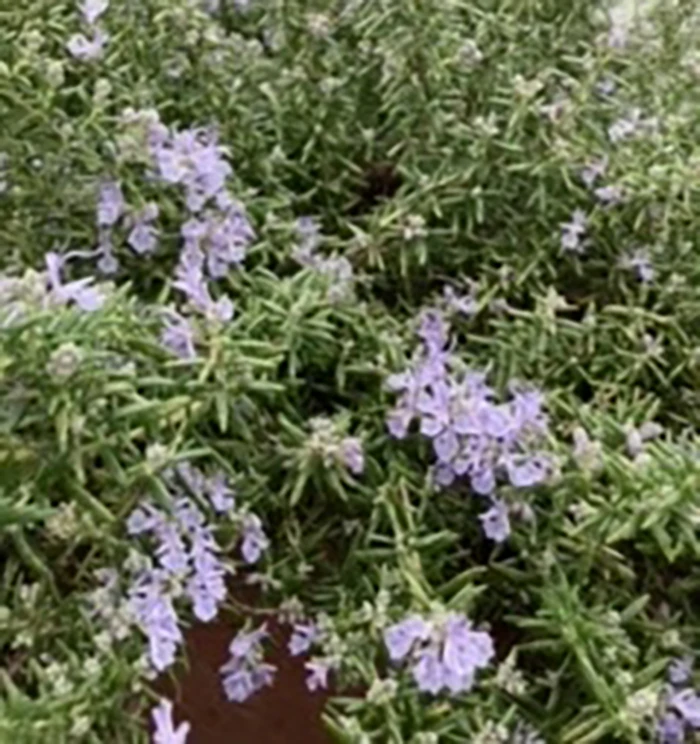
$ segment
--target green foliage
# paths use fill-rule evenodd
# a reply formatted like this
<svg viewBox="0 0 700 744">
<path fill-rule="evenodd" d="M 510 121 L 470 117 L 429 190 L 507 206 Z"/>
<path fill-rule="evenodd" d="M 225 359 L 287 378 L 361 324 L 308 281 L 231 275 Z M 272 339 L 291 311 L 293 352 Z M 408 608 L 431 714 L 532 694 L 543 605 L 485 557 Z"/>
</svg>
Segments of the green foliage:
<svg viewBox="0 0 700 744">
<path fill-rule="evenodd" d="M 98 568 L 121 565 L 130 551 L 123 521 L 140 498 L 162 494 L 164 467 L 180 461 L 223 470 L 264 521 L 273 545 L 259 577 L 267 609 L 298 596 L 310 613 L 325 612 L 344 660 L 327 719 L 339 742 L 500 742 L 525 721 L 552 743 L 650 742 L 667 663 L 699 642 L 700 475 L 697 436 L 700 375 L 699 115 L 700 19 L 692 1 L 662 4 L 618 50 L 600 41 L 607 27 L 591 4 L 572 0 L 287 0 L 252 0 L 245 12 L 225 0 L 212 15 L 190 0 L 113 1 L 103 21 L 111 37 L 102 60 L 84 64 L 70 58 L 65 42 L 80 29 L 78 12 L 67 0 L 15 0 L 0 6 L 0 489 L 0 741 L 142 741 L 142 712 L 151 694 L 140 659 L 143 641 L 134 634 L 116 648 L 100 645 L 100 628 L 83 610 Z M 494 547 L 479 529 L 480 500 L 461 487 L 438 491 L 428 477 L 431 449 L 416 435 L 400 442 L 390 439 L 384 421 L 393 401 L 383 382 L 405 367 L 414 347 L 414 318 L 421 308 L 438 302 L 444 283 L 464 287 L 475 280 L 476 315 L 453 318 L 456 357 L 466 366 L 485 369 L 499 391 L 512 379 L 526 379 L 545 390 L 560 471 L 552 483 L 522 493 L 503 485 L 502 497 L 521 509 L 508 544 Z M 179 361 L 160 345 L 161 306 L 178 300 L 170 284 L 185 210 L 177 190 L 150 182 L 142 145 L 122 119 L 125 109 L 157 110 L 165 123 L 185 127 L 215 124 L 235 170 L 231 188 L 250 213 L 258 237 L 242 268 L 223 280 L 237 310 L 227 325 L 201 323 L 197 360 Z M 39 273 L 47 250 L 89 250 L 96 244 L 95 187 L 104 176 L 119 177 L 130 205 L 158 201 L 163 235 L 155 257 L 135 257 L 120 235 L 115 246 L 122 265 L 103 308 L 93 313 L 42 304 Z M 499 665 L 456 702 L 419 696 L 407 675 L 389 675 L 381 632 L 406 614 L 445 608 L 466 612 L 495 636 Z M 346 256 L 355 271 L 353 293 L 334 302 L 327 278 L 293 261 L 295 217 L 311 214 L 323 228 L 322 252 Z M 363 440 L 365 472 L 356 476 L 312 447 L 314 421 Z M 623 203 L 606 208 L 583 186 L 579 169 L 604 154 L 610 159 L 603 183 L 623 188 Z M 582 256 L 561 251 L 560 227 L 578 207 L 588 213 L 590 242 Z M 636 107 L 659 123 L 651 132 L 611 145 L 607 127 Z M 619 259 L 638 246 L 649 246 L 655 279 L 643 284 Z M 637 455 L 626 444 L 630 428 L 655 420 L 664 430 Z M 578 426 L 589 434 L 586 453 L 571 447 Z M 617 84 L 613 95 L 599 93 L 605 79 Z"/>
</svg>

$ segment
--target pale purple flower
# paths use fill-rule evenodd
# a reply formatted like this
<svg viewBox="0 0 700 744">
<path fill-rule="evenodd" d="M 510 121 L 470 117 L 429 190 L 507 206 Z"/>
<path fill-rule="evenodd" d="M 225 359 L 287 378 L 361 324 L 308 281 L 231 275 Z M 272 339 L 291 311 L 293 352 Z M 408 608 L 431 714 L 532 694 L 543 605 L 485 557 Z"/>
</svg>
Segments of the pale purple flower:
<svg viewBox="0 0 700 744">
<path fill-rule="evenodd" d="M 446 686 L 445 677 L 445 671 L 439 657 L 439 649 L 435 646 L 430 646 L 421 651 L 416 662 L 412 668 L 413 677 L 416 684 L 421 691 L 436 695 Z"/>
<path fill-rule="evenodd" d="M 409 654 L 416 642 L 425 640 L 430 637 L 431 627 L 419 615 L 413 615 L 398 623 L 389 627 L 383 633 L 384 641 L 392 661 L 401 661 Z"/>
<path fill-rule="evenodd" d="M 592 188 L 596 181 L 603 176 L 604 176 L 607 171 L 609 160 L 608 156 L 606 155 L 601 158 L 595 159 L 591 161 L 580 172 L 581 179 L 588 188 Z"/>
<path fill-rule="evenodd" d="M 419 325 L 417 330 L 417 334 L 422 340 L 425 346 L 428 356 L 441 352 L 447 346 L 450 327 L 440 312 L 434 309 L 427 309 L 422 312 L 419 317 Z"/>
<path fill-rule="evenodd" d="M 100 187 L 97 211 L 97 223 L 99 227 L 112 227 L 119 221 L 125 210 L 125 202 L 119 182 L 112 180 L 103 182 Z"/>
<path fill-rule="evenodd" d="M 264 687 L 272 684 L 276 670 L 274 666 L 262 662 L 263 656 L 262 641 L 268 636 L 264 623 L 259 629 L 249 632 L 240 631 L 229 646 L 230 658 L 220 669 L 224 691 L 228 700 L 234 702 L 243 702 Z"/>
<path fill-rule="evenodd" d="M 141 255 L 152 252 L 155 248 L 157 244 L 157 231 L 153 226 L 145 223 L 137 223 L 131 230 L 128 236 L 127 241 L 130 246 L 137 254 Z"/>
<path fill-rule="evenodd" d="M 428 387 L 443 382 L 447 374 L 447 365 L 450 359 L 450 354 L 444 348 L 447 342 L 448 326 L 443 323 L 441 316 L 437 314 L 433 317 L 424 314 L 419 332 L 424 341 L 424 347 L 414 367 L 398 374 L 390 375 L 387 379 L 386 384 L 388 389 L 395 392 L 403 391 L 395 408 L 388 414 L 387 425 L 392 436 L 399 439 L 405 437 L 412 420 L 419 415 L 419 405 L 428 393 Z"/>
<path fill-rule="evenodd" d="M 235 507 L 234 491 L 228 484 L 224 473 L 218 473 L 208 480 L 206 486 L 207 494 L 214 510 L 220 514 L 225 514 L 231 512 Z"/>
<path fill-rule="evenodd" d="M 387 426 L 393 437 L 400 439 L 405 437 L 411 422 L 419 413 L 418 404 L 428 387 L 433 381 L 437 382 L 445 373 L 444 365 L 431 359 L 419 362 L 415 370 L 408 370 L 399 374 L 390 375 L 385 383 L 390 391 L 404 391 L 396 406 L 389 414 L 387 421 Z"/>
<path fill-rule="evenodd" d="M 149 658 L 154 668 L 159 672 L 163 671 L 173 664 L 178 647 L 183 641 L 172 599 L 166 589 L 168 576 L 161 568 L 141 574 L 129 590 L 128 607 L 131 615 L 148 640 Z"/>
<path fill-rule="evenodd" d="M 301 216 L 296 223 L 296 231 L 300 239 L 300 248 L 303 249 L 302 255 L 308 258 L 318 246 L 320 242 L 320 229 L 314 218 L 307 216 Z M 300 263 L 304 263 L 304 260 L 300 260 Z"/>
<path fill-rule="evenodd" d="M 551 464 L 548 459 L 540 455 L 526 454 L 510 455 L 504 458 L 504 462 L 512 485 L 521 488 L 531 487 L 545 481 L 551 470 Z"/>
<path fill-rule="evenodd" d="M 669 700 L 669 706 L 675 710 L 680 715 L 687 725 L 696 730 L 700 730 L 700 696 L 693 690 L 689 688 L 671 694 Z"/>
<path fill-rule="evenodd" d="M 516 385 L 511 384 L 512 398 L 509 405 L 512 425 L 515 434 L 531 433 L 542 434 L 546 433 L 548 426 L 548 421 L 543 409 L 544 397 L 540 391 L 534 388 L 520 388 Z"/>
<path fill-rule="evenodd" d="M 200 470 L 188 462 L 181 462 L 176 465 L 172 474 L 168 475 L 176 475 L 182 482 L 185 486 L 188 492 L 193 495 L 202 495 L 206 488 L 206 478 Z"/>
<path fill-rule="evenodd" d="M 190 724 L 184 721 L 176 728 L 172 718 L 173 706 L 172 702 L 165 699 L 161 699 L 158 705 L 153 709 L 151 714 L 155 729 L 153 735 L 153 744 L 185 744 L 190 730 Z"/>
<path fill-rule="evenodd" d="M 596 90 L 598 94 L 604 97 L 608 97 L 613 95 L 617 87 L 616 82 L 611 78 L 605 78 L 596 84 Z"/>
<path fill-rule="evenodd" d="M 622 203 L 624 198 L 624 193 L 621 187 L 614 185 L 608 185 L 610 186 L 601 187 L 594 190 L 594 194 L 597 199 L 603 206 L 608 207 L 616 206 Z"/>
<path fill-rule="evenodd" d="M 474 296 L 473 291 L 466 295 L 457 294 L 453 287 L 445 285 L 443 289 L 443 299 L 448 309 L 452 312 L 469 317 L 473 316 L 476 312 L 478 308 L 477 302 Z"/>
<path fill-rule="evenodd" d="M 693 659 L 690 655 L 683 658 L 673 660 L 670 665 L 668 671 L 668 678 L 672 685 L 677 686 L 685 685 L 690 681 L 693 667 Z"/>
<path fill-rule="evenodd" d="M 105 298 L 99 289 L 93 286 L 94 280 L 89 277 L 64 284 L 61 279 L 61 272 L 67 259 L 53 252 L 49 252 L 45 256 L 49 286 L 51 291 L 52 297 L 60 303 L 65 304 L 72 301 L 83 311 L 92 312 L 103 306 Z"/>
<path fill-rule="evenodd" d="M 252 631 L 240 631 L 232 641 L 229 647 L 230 654 L 235 658 L 246 658 L 252 655 L 260 645 L 263 640 L 268 637 L 267 627 L 264 622 L 260 627 Z"/>
<path fill-rule="evenodd" d="M 406 437 L 411 423 L 414 417 L 414 411 L 402 406 L 398 406 L 390 412 L 387 417 L 387 427 L 391 436 L 397 439 L 402 439 Z"/>
<path fill-rule="evenodd" d="M 627 254 L 622 256 L 620 260 L 620 267 L 631 270 L 635 272 L 639 281 L 646 284 L 651 283 L 655 277 L 655 271 L 648 250 L 642 248 L 638 248 Z"/>
<path fill-rule="evenodd" d="M 226 597 L 225 572 L 224 568 L 216 554 L 217 544 L 195 539 L 192 549 L 191 558 L 194 571 L 187 585 L 186 590 L 193 603 L 193 612 L 198 619 L 203 622 L 208 622 L 214 619 L 218 613 L 219 606 Z"/>
<path fill-rule="evenodd" d="M 186 294 L 193 307 L 209 318 L 224 322 L 229 321 L 233 316 L 233 304 L 227 296 L 223 296 L 217 301 L 213 300 L 203 273 L 203 267 L 201 252 L 183 250 L 175 273 L 176 279 L 172 286 Z"/>
<path fill-rule="evenodd" d="M 82 33 L 74 34 L 68 41 L 66 46 L 70 54 L 76 59 L 83 61 L 94 61 L 100 58 L 104 51 L 104 47 L 109 38 L 108 35 L 99 28 L 93 29 L 93 38 L 89 39 Z"/>
<path fill-rule="evenodd" d="M 635 108 L 625 116 L 618 119 L 608 128 L 608 137 L 613 144 L 630 138 L 638 132 L 641 121 L 641 109 Z"/>
<path fill-rule="evenodd" d="M 465 616 L 451 613 L 445 622 L 444 629 L 444 642 L 442 654 L 442 661 L 444 681 L 445 686 L 453 693 L 468 691 L 472 687 L 476 670 L 484 668 L 489 664 L 495 653 L 492 639 L 487 633 L 471 630 L 471 624 Z"/>
<path fill-rule="evenodd" d="M 99 233 L 97 252 L 99 258 L 97 263 L 97 267 L 100 272 L 105 275 L 113 275 L 119 270 L 119 263 L 114 253 L 111 235 L 109 228 L 100 228 Z"/>
<path fill-rule="evenodd" d="M 256 685 L 251 671 L 238 661 L 230 660 L 220 670 L 223 676 L 222 685 L 227 699 L 231 702 L 244 702 L 257 691 Z"/>
<path fill-rule="evenodd" d="M 262 528 L 262 524 L 259 518 L 253 514 L 249 514 L 244 517 L 243 526 L 243 539 L 241 547 L 241 553 L 246 563 L 253 564 L 259 560 L 263 552 L 269 547 L 270 543 Z"/>
<path fill-rule="evenodd" d="M 160 339 L 160 343 L 169 351 L 179 358 L 191 360 L 197 357 L 195 345 L 196 331 L 189 319 L 181 315 L 172 309 L 167 309 L 165 316 L 165 324 L 161 332 Z"/>
<path fill-rule="evenodd" d="M 498 543 L 503 542 L 507 539 L 510 534 L 510 525 L 507 506 L 503 501 L 494 499 L 492 502 L 491 508 L 479 516 L 485 536 Z"/>
<path fill-rule="evenodd" d="M 155 529 L 159 542 L 155 551 L 161 566 L 172 576 L 178 576 L 185 575 L 189 566 L 189 558 L 185 542 L 181 533 L 180 525 L 170 519 L 166 519 Z"/>
<path fill-rule="evenodd" d="M 135 508 L 130 514 L 126 521 L 127 531 L 129 535 L 134 536 L 152 532 L 164 522 L 164 517 L 149 504 L 145 504 L 144 506 Z"/>
<path fill-rule="evenodd" d="M 327 296 L 329 301 L 334 303 L 350 297 L 354 279 L 354 270 L 349 260 L 343 256 L 337 256 L 323 257 L 315 254 L 321 240 L 319 225 L 312 217 L 305 216 L 297 219 L 296 230 L 300 242 L 293 248 L 292 257 L 302 266 L 313 269 L 328 280 L 330 284 Z"/>
<path fill-rule="evenodd" d="M 94 25 L 97 20 L 103 15 L 108 8 L 109 4 L 109 0 L 83 0 L 80 6 L 80 10 L 85 22 L 89 25 Z"/>
<path fill-rule="evenodd" d="M 453 421 L 451 401 L 451 391 L 447 383 L 442 381 L 437 381 L 421 396 L 417 407 L 422 416 L 421 423 L 421 433 L 433 439 L 433 447 L 439 462 L 448 463 L 454 459 L 459 450 L 459 422 Z"/>
<path fill-rule="evenodd" d="M 470 479 L 470 483 L 472 488 L 478 495 L 487 496 L 491 494 L 496 488 L 496 476 L 493 467 L 486 465 L 482 465 L 481 467 L 473 470 Z M 486 531 L 486 524 L 483 529 Z"/>
<path fill-rule="evenodd" d="M 431 471 L 431 476 L 434 483 L 442 488 L 446 488 L 453 484 L 457 480 L 458 475 L 453 466 L 449 464 L 438 462 Z"/>
<path fill-rule="evenodd" d="M 686 740 L 686 728 L 682 719 L 677 715 L 673 713 L 667 713 L 661 718 L 656 727 L 656 732 L 658 744 L 683 744 Z"/>
<path fill-rule="evenodd" d="M 564 251 L 578 253 L 582 253 L 584 249 L 583 238 L 585 237 L 588 227 L 587 215 L 581 209 L 576 209 L 572 215 L 571 222 L 561 223 L 561 246 Z"/>
<path fill-rule="evenodd" d="M 328 683 L 328 675 L 331 667 L 328 663 L 322 660 L 312 660 L 305 663 L 305 668 L 309 673 L 306 679 L 306 685 L 309 692 L 315 692 L 321 689 L 327 689 Z"/>
<path fill-rule="evenodd" d="M 346 437 L 340 443 L 340 459 L 347 469 L 354 474 L 358 475 L 362 473 L 364 469 L 364 456 L 362 442 L 359 438 L 351 437 Z"/>
<path fill-rule="evenodd" d="M 297 656 L 310 650 L 311 646 L 320 638 L 320 632 L 317 626 L 312 623 L 298 623 L 293 626 L 293 631 L 288 644 L 289 653 L 293 656 Z"/>
<path fill-rule="evenodd" d="M 128 243 L 135 252 L 140 255 L 151 253 L 156 249 L 158 238 L 158 231 L 153 224 L 158 217 L 159 211 L 158 206 L 154 203 L 148 203 L 143 209 L 129 218 L 130 231 L 127 240 Z"/>
</svg>

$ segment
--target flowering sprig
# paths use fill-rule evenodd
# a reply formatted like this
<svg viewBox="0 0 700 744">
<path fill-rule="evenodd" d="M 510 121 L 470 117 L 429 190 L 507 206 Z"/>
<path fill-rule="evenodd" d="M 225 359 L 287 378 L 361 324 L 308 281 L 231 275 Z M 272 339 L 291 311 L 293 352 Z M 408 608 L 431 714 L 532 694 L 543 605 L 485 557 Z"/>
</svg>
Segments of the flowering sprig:
<svg viewBox="0 0 700 744">
<path fill-rule="evenodd" d="M 119 269 L 119 263 L 114 253 L 112 238 L 114 229 L 121 223 L 128 232 L 127 243 L 138 256 L 154 253 L 157 246 L 159 233 L 155 223 L 159 215 L 159 209 L 157 203 L 149 202 L 138 210 L 130 209 L 125 200 L 120 182 L 116 180 L 104 180 L 100 185 L 99 189 L 96 218 L 99 238 L 97 252 L 99 256 L 98 267 L 103 274 L 113 274 Z"/>
<path fill-rule="evenodd" d="M 314 647 L 323 647 L 328 640 L 321 626 L 313 621 L 305 621 L 294 624 L 288 647 L 289 652 L 293 657 L 308 653 Z M 311 693 L 328 687 L 328 675 L 338 664 L 330 657 L 317 655 L 305 662 L 305 668 L 307 672 L 306 686 Z"/>
<path fill-rule="evenodd" d="M 511 384 L 512 396 L 507 403 L 496 403 L 494 390 L 487 385 L 485 374 L 473 371 L 459 373 L 453 370 L 455 359 L 448 347 L 449 327 L 438 312 L 429 309 L 422 314 L 418 331 L 422 344 L 411 367 L 405 372 L 388 377 L 387 386 L 391 391 L 401 393 L 398 402 L 389 414 L 387 422 L 390 433 L 400 439 L 406 436 L 413 420 L 418 419 L 421 433 L 433 440 L 433 450 L 436 457 L 435 481 L 443 487 L 451 485 L 457 478 L 468 476 L 472 490 L 477 494 L 492 497 L 499 478 L 507 478 L 513 486 L 524 488 L 544 482 L 553 471 L 554 463 L 549 456 L 535 449 L 547 433 L 548 423 L 543 408 L 543 397 L 538 391 Z M 482 519 L 488 535 L 502 540 L 508 533 L 506 512 L 502 504 L 494 499 L 491 510 Z"/>
<path fill-rule="evenodd" d="M 193 497 L 207 499 L 216 513 L 242 520 L 243 541 L 241 550 L 246 563 L 255 563 L 269 544 L 259 519 L 250 513 L 237 514 L 235 496 L 222 474 L 207 477 L 187 462 L 164 474 L 172 495 L 167 508 L 147 502 L 134 509 L 127 520 L 127 529 L 130 535 L 148 538 L 153 544 L 152 554 L 136 568 L 129 591 L 129 606 L 133 619 L 148 639 L 150 661 L 159 672 L 171 665 L 183 640 L 175 604 L 182 595 L 189 599 L 195 617 L 202 622 L 209 622 L 215 618 L 226 595 L 225 577 L 229 570 L 220 557 L 220 549 L 211 526 Z"/>
<path fill-rule="evenodd" d="M 276 670 L 274 666 L 264 662 L 263 640 L 268 637 L 267 626 L 264 624 L 257 629 L 247 632 L 242 630 L 238 633 L 229 646 L 230 657 L 220 670 L 224 692 L 228 700 L 232 702 L 244 702 L 254 694 L 265 687 L 272 685 Z"/>
<path fill-rule="evenodd" d="M 148 152 L 156 180 L 163 183 L 182 186 L 185 193 L 185 204 L 191 215 L 181 226 L 183 244 L 176 270 L 174 287 L 184 293 L 191 307 L 211 321 L 226 322 L 233 317 L 233 304 L 226 295 L 215 301 L 210 294 L 209 279 L 219 279 L 225 276 L 231 266 L 240 266 L 245 257 L 246 250 L 255 238 L 255 234 L 242 206 L 227 192 L 227 180 L 234 172 L 227 160 L 227 150 L 218 143 L 216 132 L 212 129 L 169 130 L 155 115 L 146 123 Z M 134 227 L 130 236 L 132 244 L 137 237 L 139 247 L 145 247 L 149 236 L 147 227 L 142 224 Z"/>
</svg>

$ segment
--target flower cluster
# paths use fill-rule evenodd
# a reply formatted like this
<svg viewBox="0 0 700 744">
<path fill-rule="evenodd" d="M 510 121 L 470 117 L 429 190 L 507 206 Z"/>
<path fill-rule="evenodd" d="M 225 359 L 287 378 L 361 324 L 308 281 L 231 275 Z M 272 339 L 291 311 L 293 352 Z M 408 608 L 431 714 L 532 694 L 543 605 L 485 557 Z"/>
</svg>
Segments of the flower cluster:
<svg viewBox="0 0 700 744">
<path fill-rule="evenodd" d="M 293 257 L 298 263 L 317 272 L 329 281 L 328 298 L 330 302 L 337 302 L 348 297 L 351 293 L 354 279 L 353 267 L 345 256 L 338 256 L 322 257 L 315 252 L 321 241 L 320 230 L 316 222 L 310 217 L 302 217 L 297 220 L 296 229 L 299 241 L 293 253 Z"/>
<path fill-rule="evenodd" d="M 266 625 L 264 624 L 259 628 L 250 632 L 240 631 L 233 640 L 229 647 L 230 659 L 221 667 L 222 683 L 225 694 L 228 700 L 234 702 L 243 702 L 263 688 L 272 684 L 276 670 L 274 666 L 263 662 L 263 655 L 262 642 L 268 635 Z"/>
<path fill-rule="evenodd" d="M 110 38 L 97 23 L 98 19 L 107 11 L 109 4 L 109 0 L 83 0 L 80 6 L 82 18 L 91 35 L 91 39 L 82 33 L 77 33 L 69 39 L 66 46 L 70 54 L 76 59 L 83 61 L 93 61 L 98 59 L 102 56 L 105 45 Z"/>
<path fill-rule="evenodd" d="M 155 122 L 150 126 L 149 147 L 157 178 L 165 183 L 184 186 L 187 208 L 193 213 L 198 213 L 210 202 L 225 192 L 226 181 L 233 172 L 225 157 L 227 153 L 217 140 L 215 132 L 203 129 L 170 130 L 160 122 Z"/>
<path fill-rule="evenodd" d="M 444 616 L 427 620 L 417 615 L 413 615 L 398 623 L 387 628 L 384 632 L 384 641 L 391 661 L 396 663 L 408 660 L 413 678 L 420 690 L 436 695 L 445 690 L 452 694 L 467 692 L 472 688 L 476 672 L 488 666 L 495 654 L 492 640 L 488 633 L 474 630 L 469 620 L 463 614 L 449 613 Z"/>
<path fill-rule="evenodd" d="M 666 695 L 665 704 L 666 711 L 657 725 L 657 735 L 659 744 L 683 744 L 686 739 L 686 735 L 689 730 L 700 731 L 700 695 L 690 686 L 692 670 L 692 659 L 688 658 L 674 661 L 671 665 L 668 672 L 669 688 Z"/>
<path fill-rule="evenodd" d="M 151 201 L 138 210 L 128 210 L 119 181 L 107 180 L 100 185 L 97 209 L 97 223 L 99 234 L 97 253 L 99 257 L 98 266 L 101 272 L 108 275 L 117 272 L 119 265 L 113 250 L 112 231 L 121 221 L 128 231 L 127 242 L 134 252 L 140 256 L 152 253 L 157 246 L 158 232 L 154 224 L 158 217 L 159 211 L 157 204 Z"/>
<path fill-rule="evenodd" d="M 232 198 L 226 188 L 226 182 L 233 171 L 226 158 L 227 152 L 218 142 L 214 131 L 202 129 L 170 130 L 157 119 L 150 121 L 148 128 L 148 148 L 156 179 L 164 183 L 183 186 L 185 194 L 185 202 L 190 215 L 181 228 L 183 245 L 175 274 L 174 286 L 186 296 L 191 307 L 211 320 L 226 322 L 234 315 L 232 301 L 226 295 L 215 301 L 211 295 L 208 281 L 223 278 L 231 266 L 242 265 L 247 247 L 254 241 L 255 234 L 241 204 Z M 169 348 L 179 348 L 179 356 L 191 356 L 192 344 L 171 344 Z"/>
<path fill-rule="evenodd" d="M 313 646 L 323 641 L 324 634 L 316 623 L 310 622 L 300 622 L 294 624 L 292 633 L 288 645 L 289 653 L 293 656 L 298 656 L 309 652 Z M 305 668 L 308 674 L 306 681 L 307 688 L 311 693 L 321 689 L 326 689 L 328 685 L 328 675 L 334 666 L 328 658 L 314 657 L 305 662 Z"/>
<path fill-rule="evenodd" d="M 543 396 L 535 390 L 511 384 L 511 399 L 504 403 L 497 403 L 494 390 L 487 385 L 485 374 L 475 371 L 457 372 L 454 358 L 448 347 L 449 328 L 440 313 L 430 309 L 422 314 L 419 330 L 422 345 L 411 367 L 402 373 L 389 376 L 387 383 L 389 390 L 400 393 L 398 402 L 387 418 L 390 434 L 399 439 L 405 437 L 413 420 L 418 418 L 421 433 L 431 439 L 437 462 L 434 473 L 436 482 L 442 486 L 450 486 L 458 477 L 467 476 L 474 492 L 485 496 L 493 496 L 499 476 L 506 477 L 515 487 L 529 487 L 543 482 L 552 474 L 554 464 L 550 457 L 534 448 L 548 431 L 548 422 L 543 410 Z M 487 533 L 502 538 L 507 534 L 505 508 L 494 500 L 492 509 L 482 519 Z"/>
<path fill-rule="evenodd" d="M 134 622 L 148 638 L 148 658 L 153 668 L 161 673 L 174 663 L 177 650 L 183 639 L 174 605 L 174 601 L 180 589 L 172 580 L 171 571 L 146 564 L 136 575 L 128 591 L 128 605 L 130 614 Z"/>
</svg>

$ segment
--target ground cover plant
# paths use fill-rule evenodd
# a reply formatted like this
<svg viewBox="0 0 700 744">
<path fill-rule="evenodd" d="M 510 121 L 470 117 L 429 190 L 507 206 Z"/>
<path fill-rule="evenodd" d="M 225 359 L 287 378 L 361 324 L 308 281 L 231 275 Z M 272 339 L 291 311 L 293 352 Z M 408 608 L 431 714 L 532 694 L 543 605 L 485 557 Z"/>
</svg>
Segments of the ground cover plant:
<svg viewBox="0 0 700 744">
<path fill-rule="evenodd" d="M 304 666 L 309 695 L 329 696 L 323 719 L 332 740 L 349 744 L 693 742 L 700 730 L 700 678 L 693 669 L 700 630 L 700 466 L 698 440 L 700 389 L 700 7 L 692 0 L 605 5 L 575 0 L 0 0 L 0 741 L 206 743 L 206 736 L 177 712 L 177 680 L 188 674 L 187 633 L 215 621 L 230 625 L 228 652 L 220 661 L 218 694 L 230 706 L 244 706 L 282 681 L 270 647 L 280 639 Z"/>
</svg>

